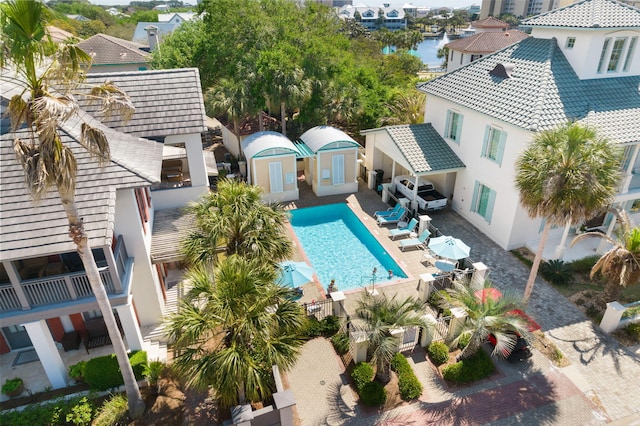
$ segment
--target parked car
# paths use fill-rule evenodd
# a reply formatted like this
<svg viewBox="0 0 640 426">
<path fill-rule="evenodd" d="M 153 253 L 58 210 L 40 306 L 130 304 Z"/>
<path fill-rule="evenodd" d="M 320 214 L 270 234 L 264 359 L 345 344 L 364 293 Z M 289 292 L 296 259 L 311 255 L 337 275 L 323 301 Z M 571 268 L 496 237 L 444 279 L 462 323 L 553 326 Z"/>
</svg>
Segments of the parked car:
<svg viewBox="0 0 640 426">
<path fill-rule="evenodd" d="M 419 186 L 417 192 L 417 199 L 418 205 L 421 210 L 438 210 L 447 207 L 447 197 L 436 190 L 434 185 L 431 181 L 421 179 L 419 182 Z M 416 177 L 407 175 L 395 176 L 394 181 L 395 191 L 404 197 L 413 200 Z"/>
</svg>

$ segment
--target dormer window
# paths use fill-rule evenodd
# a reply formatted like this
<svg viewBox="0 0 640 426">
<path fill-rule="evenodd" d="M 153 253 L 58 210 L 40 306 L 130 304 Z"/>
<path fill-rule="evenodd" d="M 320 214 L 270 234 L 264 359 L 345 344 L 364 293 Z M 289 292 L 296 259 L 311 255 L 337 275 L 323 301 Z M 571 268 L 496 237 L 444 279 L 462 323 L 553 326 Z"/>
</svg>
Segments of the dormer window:
<svg viewBox="0 0 640 426">
<path fill-rule="evenodd" d="M 568 37 L 566 41 L 566 47 L 567 49 L 571 49 L 574 47 L 575 43 L 575 37 Z"/>
<path fill-rule="evenodd" d="M 630 67 L 638 37 L 632 37 L 629 42 L 629 37 L 617 37 L 613 40 L 613 44 L 611 38 L 606 38 L 604 42 L 598 66 L 598 73 L 602 73 L 604 72 L 611 73 L 620 71 L 621 64 L 624 64 L 622 68 L 623 71 L 628 71 Z"/>
</svg>

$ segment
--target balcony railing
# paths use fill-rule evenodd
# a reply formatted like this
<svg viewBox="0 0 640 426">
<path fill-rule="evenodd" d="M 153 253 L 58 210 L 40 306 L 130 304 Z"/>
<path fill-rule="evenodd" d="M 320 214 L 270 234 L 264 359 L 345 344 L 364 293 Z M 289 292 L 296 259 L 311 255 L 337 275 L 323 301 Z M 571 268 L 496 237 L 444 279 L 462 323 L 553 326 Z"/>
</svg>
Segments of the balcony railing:
<svg viewBox="0 0 640 426">
<path fill-rule="evenodd" d="M 29 308 L 75 300 L 95 297 L 86 273 L 81 271 L 21 281 L 20 288 L 23 293 Z M 112 272 L 108 266 L 98 267 L 101 280 L 108 294 L 116 294 L 122 291 L 121 281 L 125 276 L 127 272 L 128 257 L 122 237 L 119 237 L 114 251 L 115 271 Z M 0 312 L 19 310 L 27 307 L 22 306 L 18 294 L 13 286 L 5 284 L 0 287 Z"/>
</svg>

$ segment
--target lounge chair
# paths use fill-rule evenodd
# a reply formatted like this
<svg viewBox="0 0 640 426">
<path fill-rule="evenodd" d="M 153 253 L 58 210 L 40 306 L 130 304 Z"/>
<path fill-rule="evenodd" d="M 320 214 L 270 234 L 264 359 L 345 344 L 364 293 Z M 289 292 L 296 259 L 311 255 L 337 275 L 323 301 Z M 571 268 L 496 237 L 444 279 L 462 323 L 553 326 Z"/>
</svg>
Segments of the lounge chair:
<svg viewBox="0 0 640 426">
<path fill-rule="evenodd" d="M 392 208 L 388 208 L 387 210 L 381 211 L 375 211 L 373 216 L 377 219 L 380 217 L 387 217 L 394 214 L 398 212 L 398 210 L 402 207 L 400 203 L 398 203 Z"/>
<path fill-rule="evenodd" d="M 393 241 L 396 237 L 402 237 L 409 236 L 415 229 L 419 221 L 415 218 L 412 218 L 410 222 L 406 226 L 395 229 L 390 230 L 389 235 Z"/>
<path fill-rule="evenodd" d="M 389 216 L 383 217 L 378 217 L 377 221 L 379 226 L 385 225 L 388 224 L 396 224 L 402 220 L 405 216 L 407 212 L 407 210 L 403 208 L 401 208 L 394 214 Z"/>
<path fill-rule="evenodd" d="M 399 241 L 399 246 L 403 252 L 407 248 L 417 247 L 420 248 L 424 248 L 426 240 L 430 236 L 430 232 L 428 230 L 424 230 L 417 238 L 412 238 L 405 240 Z"/>
</svg>

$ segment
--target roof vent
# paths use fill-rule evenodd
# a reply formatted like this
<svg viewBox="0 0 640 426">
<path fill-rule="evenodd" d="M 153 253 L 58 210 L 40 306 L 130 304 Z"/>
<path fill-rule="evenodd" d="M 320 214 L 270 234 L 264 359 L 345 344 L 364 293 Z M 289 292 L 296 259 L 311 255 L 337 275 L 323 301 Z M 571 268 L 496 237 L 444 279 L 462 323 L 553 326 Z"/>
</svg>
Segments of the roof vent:
<svg viewBox="0 0 640 426">
<path fill-rule="evenodd" d="M 516 65 L 512 63 L 497 63 L 494 68 L 494 69 L 489 72 L 490 75 L 502 78 L 510 78 L 513 71 Z"/>
</svg>

